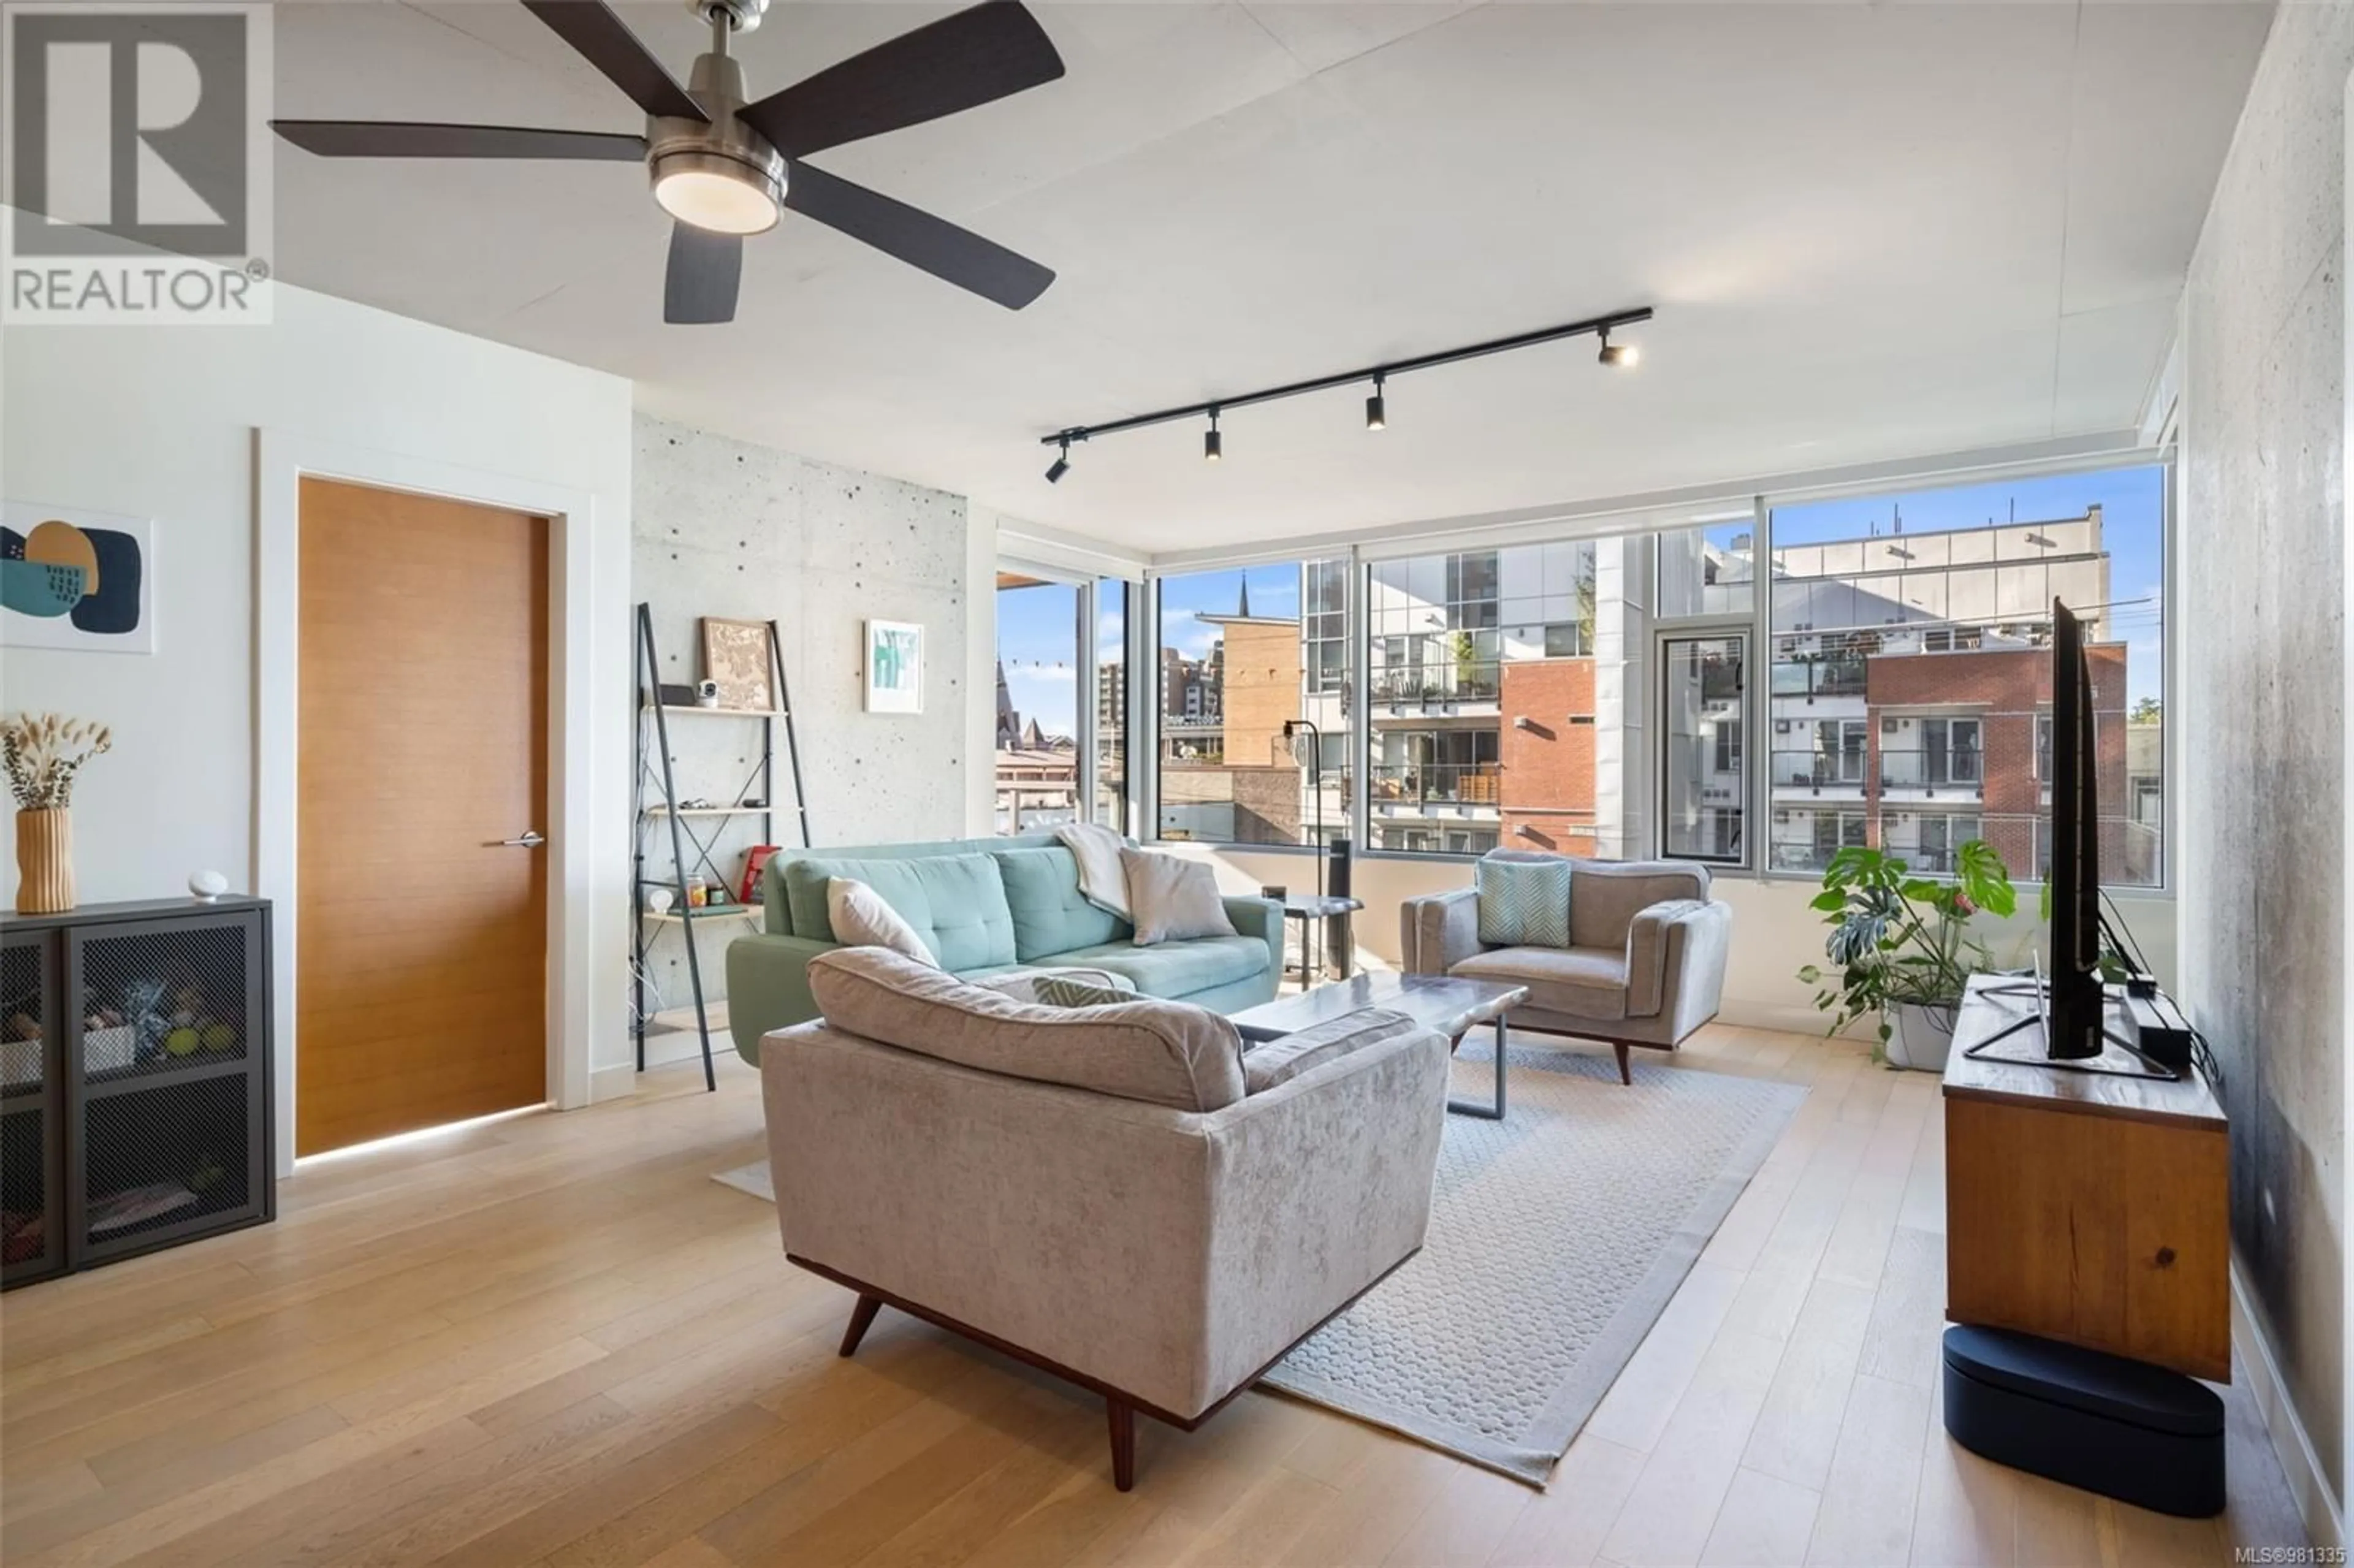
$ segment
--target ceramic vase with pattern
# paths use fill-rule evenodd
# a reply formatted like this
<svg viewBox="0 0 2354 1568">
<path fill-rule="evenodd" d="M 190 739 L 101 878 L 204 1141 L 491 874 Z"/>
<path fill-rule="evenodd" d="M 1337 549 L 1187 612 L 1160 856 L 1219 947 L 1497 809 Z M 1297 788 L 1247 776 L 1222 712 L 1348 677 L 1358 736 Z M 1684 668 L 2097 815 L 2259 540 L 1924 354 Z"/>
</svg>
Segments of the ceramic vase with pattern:
<svg viewBox="0 0 2354 1568">
<path fill-rule="evenodd" d="M 66 807 L 19 810 L 16 816 L 16 853 L 19 875 L 16 911 L 27 915 L 63 912 L 75 907 L 76 895 L 72 860 L 71 815 Z"/>
</svg>

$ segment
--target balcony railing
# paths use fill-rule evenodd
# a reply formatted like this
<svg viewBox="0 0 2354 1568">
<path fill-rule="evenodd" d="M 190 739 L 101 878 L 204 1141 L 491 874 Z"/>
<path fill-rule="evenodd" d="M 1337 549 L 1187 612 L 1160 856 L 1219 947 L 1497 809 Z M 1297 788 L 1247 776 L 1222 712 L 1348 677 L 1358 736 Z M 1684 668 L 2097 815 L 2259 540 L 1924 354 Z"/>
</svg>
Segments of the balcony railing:
<svg viewBox="0 0 2354 1568">
<path fill-rule="evenodd" d="M 1948 748 L 1942 750 L 1882 748 L 1880 755 L 1880 777 L 1882 789 L 1952 789 L 1977 794 L 1983 792 L 1984 754 L 1976 750 Z"/>
<path fill-rule="evenodd" d="M 1809 749 L 1777 750 L 1772 754 L 1770 781 L 1775 788 L 1795 788 L 1861 789 L 1867 779 L 1867 758 L 1863 752 L 1824 753 Z"/>
<path fill-rule="evenodd" d="M 1494 806 L 1500 801 L 1500 769 L 1497 764 L 1454 764 L 1425 763 L 1373 766 L 1369 774 L 1371 801 L 1374 808 L 1415 809 L 1434 804 Z"/>
<path fill-rule="evenodd" d="M 1372 683 L 1372 701 L 1396 706 L 1410 704 L 1491 703 L 1500 700 L 1500 666 L 1495 661 L 1473 663 L 1415 666 L 1375 672 Z"/>
<path fill-rule="evenodd" d="M 1776 697 L 1862 696 L 1866 690 L 1865 661 L 1860 657 L 1776 662 L 1771 670 L 1771 694 Z"/>
</svg>

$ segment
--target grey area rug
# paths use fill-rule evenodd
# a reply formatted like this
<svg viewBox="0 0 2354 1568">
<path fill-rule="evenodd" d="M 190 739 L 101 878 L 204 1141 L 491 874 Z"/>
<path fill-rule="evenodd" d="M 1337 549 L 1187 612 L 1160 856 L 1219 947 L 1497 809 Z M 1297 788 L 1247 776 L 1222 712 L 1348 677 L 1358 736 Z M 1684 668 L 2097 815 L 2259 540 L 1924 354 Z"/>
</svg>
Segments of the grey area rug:
<svg viewBox="0 0 2354 1568">
<path fill-rule="evenodd" d="M 1500 1123 L 1450 1116 L 1442 1148 L 1428 1237 L 1422 1251 L 1278 1362 L 1261 1383 L 1541 1487 L 1664 1308 L 1807 1093 L 1800 1086 L 1634 1059 L 1632 1086 L 1621 1086 L 1609 1054 L 1516 1044 L 1510 1052 L 1509 1118 Z M 1456 1059 L 1453 1093 L 1482 1101 L 1490 1096 L 1492 1041 L 1481 1031 Z"/>
<path fill-rule="evenodd" d="M 1805 1097 L 1802 1086 L 1659 1063 L 1635 1053 L 1632 1086 L 1621 1086 L 1609 1054 L 1518 1045 L 1510 1051 L 1509 1117 L 1502 1124 L 1449 1116 L 1437 1171 L 1430 1231 L 1423 1250 L 1281 1361 L 1261 1383 L 1540 1487 L 1617 1378 Z M 1492 1038 L 1483 1030 L 1456 1058 L 1453 1093 L 1484 1103 L 1490 1097 Z M 773 1203 L 771 1173 L 765 1160 L 714 1175 L 718 1182 Z"/>
</svg>

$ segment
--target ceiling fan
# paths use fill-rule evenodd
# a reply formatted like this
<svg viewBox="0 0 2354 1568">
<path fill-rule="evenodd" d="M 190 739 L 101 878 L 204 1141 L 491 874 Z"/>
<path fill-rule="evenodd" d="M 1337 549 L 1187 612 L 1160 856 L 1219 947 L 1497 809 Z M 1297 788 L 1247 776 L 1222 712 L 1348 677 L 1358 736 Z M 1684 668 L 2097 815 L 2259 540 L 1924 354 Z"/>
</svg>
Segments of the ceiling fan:
<svg viewBox="0 0 2354 1568">
<path fill-rule="evenodd" d="M 272 129 L 294 145 L 327 157 L 440 157 L 643 161 L 656 202 L 675 219 L 664 289 L 665 322 L 714 324 L 734 319 L 745 237 L 769 230 L 789 208 L 1011 310 L 1027 306 L 1055 280 L 1051 270 L 932 215 L 810 165 L 805 157 L 835 146 L 959 112 L 1060 79 L 1066 68 L 1041 26 L 1018 0 L 988 0 L 894 38 L 762 99 L 748 101 L 742 65 L 728 53 L 731 36 L 756 27 L 769 0 L 687 0 L 712 27 L 712 49 L 695 63 L 690 86 L 684 89 L 603 0 L 525 0 L 522 3 L 649 115 L 643 135 L 493 125 L 277 119 Z"/>
</svg>

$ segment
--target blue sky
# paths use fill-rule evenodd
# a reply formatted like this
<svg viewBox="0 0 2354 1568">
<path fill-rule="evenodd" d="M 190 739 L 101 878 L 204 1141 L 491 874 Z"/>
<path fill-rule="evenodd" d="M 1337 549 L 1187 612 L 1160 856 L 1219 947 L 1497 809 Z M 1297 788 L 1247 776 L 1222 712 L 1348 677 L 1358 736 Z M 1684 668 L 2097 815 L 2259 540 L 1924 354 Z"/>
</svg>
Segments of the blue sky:
<svg viewBox="0 0 2354 1568">
<path fill-rule="evenodd" d="M 1908 533 L 1984 526 L 1990 520 L 2044 521 L 2079 515 L 2094 502 L 2105 507 L 2105 542 L 2111 555 L 2112 626 L 2127 641 L 2129 701 L 2161 694 L 2164 471 L 2145 467 L 1811 503 L 1776 509 L 1776 538 L 1785 544 L 1860 536 L 1875 524 L 1885 534 L 1899 508 Z M 999 651 L 1016 707 L 1051 734 L 1074 735 L 1076 712 L 1076 589 L 1066 584 L 1050 584 L 999 592 Z M 1287 563 L 1162 579 L 1161 643 L 1195 658 L 1204 653 L 1219 633 L 1199 616 L 1233 614 L 1246 576 L 1253 614 L 1288 618 L 1299 614 L 1299 569 Z M 1108 647 L 1118 644 L 1119 616 L 1107 594 L 1104 637 Z M 1747 530 L 1737 526 L 1711 530 L 1719 538 Z"/>
</svg>

